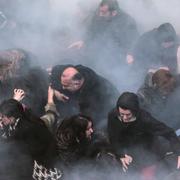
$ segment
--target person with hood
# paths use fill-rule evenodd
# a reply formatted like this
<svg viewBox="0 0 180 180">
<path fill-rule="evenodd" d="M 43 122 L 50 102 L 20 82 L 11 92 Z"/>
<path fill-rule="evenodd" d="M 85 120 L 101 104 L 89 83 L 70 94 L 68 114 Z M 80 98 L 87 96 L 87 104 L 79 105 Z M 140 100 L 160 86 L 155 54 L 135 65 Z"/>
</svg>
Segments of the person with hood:
<svg viewBox="0 0 180 180">
<path fill-rule="evenodd" d="M 177 164 L 176 168 L 179 169 L 180 167 L 180 143 L 173 129 L 172 129 L 161 122 L 152 117 L 151 114 L 145 111 L 139 107 L 139 102 L 138 97 L 136 94 L 129 92 L 125 92 L 121 94 L 118 100 L 115 108 L 109 113 L 108 120 L 108 134 L 110 141 L 115 153 L 122 163 L 123 170 L 125 171 L 129 170 L 127 169 L 140 171 L 144 168 L 152 165 L 169 154 L 174 154 L 175 158 L 173 162 L 177 160 Z M 169 150 L 169 144 L 172 145 Z"/>
<path fill-rule="evenodd" d="M 180 80 L 179 75 L 173 75 L 171 71 L 167 69 L 163 68 L 161 68 L 150 72 L 146 75 L 145 80 L 142 86 L 138 89 L 137 94 L 139 98 L 140 106 L 147 110 L 148 111 L 155 117 L 161 121 L 162 121 L 175 130 L 179 129 L 180 128 L 180 124 L 179 120 L 180 114 L 178 108 L 180 104 L 179 94 L 180 90 Z"/>
<path fill-rule="evenodd" d="M 178 57 L 179 39 L 174 28 L 172 24 L 168 23 L 164 23 L 160 25 L 160 26 L 141 35 L 137 41 L 135 42 L 131 52 L 134 60 L 134 64 L 139 70 L 139 65 L 143 66 L 143 69 L 140 69 L 143 74 L 147 72 L 148 69 L 161 67 L 162 66 L 167 66 L 170 70 L 176 74 L 179 72 L 178 66 Z"/>
<path fill-rule="evenodd" d="M 99 127 L 100 128 L 105 127 L 105 119 L 108 111 L 113 107 L 113 103 L 115 102 L 115 98 L 118 97 L 118 92 L 116 88 L 107 80 L 101 76 L 97 74 L 91 69 L 87 67 L 80 65 L 72 66 L 74 65 L 57 65 L 52 69 L 51 80 L 51 86 L 55 91 L 55 97 L 56 95 L 55 102 L 56 106 L 59 113 L 62 118 L 79 113 L 89 116 L 93 118 L 95 127 Z"/>
</svg>

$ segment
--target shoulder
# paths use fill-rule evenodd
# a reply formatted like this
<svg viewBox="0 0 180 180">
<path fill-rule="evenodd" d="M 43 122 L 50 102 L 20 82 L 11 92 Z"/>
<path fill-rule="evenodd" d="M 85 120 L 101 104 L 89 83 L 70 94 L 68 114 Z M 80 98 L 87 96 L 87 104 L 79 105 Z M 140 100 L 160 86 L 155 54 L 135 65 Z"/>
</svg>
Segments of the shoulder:
<svg viewBox="0 0 180 180">
<path fill-rule="evenodd" d="M 155 121 L 158 121 L 151 115 L 152 114 L 147 111 L 143 109 L 141 109 L 138 114 L 138 120 L 139 120 L 143 123 L 147 123 L 145 124 L 151 123 Z"/>
<path fill-rule="evenodd" d="M 113 108 L 108 114 L 108 122 L 110 122 L 114 120 L 115 119 L 117 119 L 118 115 L 116 108 Z"/>
</svg>

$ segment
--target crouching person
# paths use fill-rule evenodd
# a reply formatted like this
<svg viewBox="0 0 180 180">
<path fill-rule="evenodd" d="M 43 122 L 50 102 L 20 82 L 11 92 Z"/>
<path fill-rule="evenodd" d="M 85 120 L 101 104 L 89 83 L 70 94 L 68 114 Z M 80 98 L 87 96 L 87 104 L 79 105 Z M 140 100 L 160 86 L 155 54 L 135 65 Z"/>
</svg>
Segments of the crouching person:
<svg viewBox="0 0 180 180">
<path fill-rule="evenodd" d="M 0 154 L 2 166 L 0 168 L 1 179 L 8 180 L 12 179 L 25 180 L 23 179 L 29 180 L 41 178 L 49 178 L 48 172 L 41 177 L 43 173 L 37 172 L 37 168 L 41 166 L 49 168 L 51 165 L 51 157 L 54 152 L 54 139 L 50 132 L 42 121 L 38 119 L 32 119 L 30 115 L 26 113 L 21 103 L 20 103 L 14 99 L 10 99 L 3 102 L 0 106 L 0 126 L 1 130 L 0 143 L 1 143 Z"/>
<path fill-rule="evenodd" d="M 81 114 L 77 114 L 63 120 L 58 128 L 56 136 L 57 142 L 58 155 L 56 167 L 63 169 L 64 179 L 98 179 L 96 180 L 103 179 L 109 179 L 107 171 L 111 174 L 109 167 L 111 166 L 111 171 L 113 168 L 111 165 L 118 167 L 120 171 L 120 166 L 108 145 L 107 138 L 101 133 L 94 132 L 92 119 L 89 117 Z"/>
<path fill-rule="evenodd" d="M 53 167 L 57 167 L 53 171 L 42 166 L 41 164 L 35 163 L 35 169 L 34 174 L 36 177 L 40 176 L 45 175 L 44 172 L 52 172 L 54 180 L 57 174 L 60 179 L 62 174 L 58 174 L 60 169 L 63 174 L 63 180 L 69 179 L 73 179 L 77 178 L 78 173 L 80 179 L 88 179 L 88 175 L 91 180 L 92 178 L 92 174 L 94 179 L 110 179 L 110 175 L 114 176 L 115 168 L 116 166 L 119 174 L 120 165 L 112 151 L 110 147 L 106 136 L 102 132 L 94 133 L 93 122 L 91 118 L 87 116 L 81 114 L 77 114 L 66 118 L 62 120 L 59 125 L 56 123 L 59 116 L 56 110 L 56 107 L 53 100 L 54 94 L 54 90 L 49 85 L 47 104 L 45 108 L 46 112 L 39 120 L 46 125 L 46 126 L 54 136 L 56 140 L 55 156 L 53 156 Z M 24 91 L 20 89 L 15 89 L 13 98 L 19 101 L 21 101 L 25 95 Z M 76 177 L 73 176 L 76 175 Z"/>
<path fill-rule="evenodd" d="M 140 172 L 142 173 L 145 168 L 151 166 L 155 164 L 161 159 L 163 164 L 166 160 L 166 154 L 174 154 L 174 169 L 180 169 L 180 143 L 174 131 L 163 123 L 159 121 L 154 118 L 147 112 L 139 108 L 139 103 L 137 95 L 133 93 L 128 92 L 124 92 L 119 98 L 117 102 L 116 107 L 109 113 L 108 120 L 108 133 L 110 141 L 115 153 L 122 163 L 122 167 L 125 172 L 129 171 Z M 167 166 L 167 170 L 171 168 Z"/>
</svg>

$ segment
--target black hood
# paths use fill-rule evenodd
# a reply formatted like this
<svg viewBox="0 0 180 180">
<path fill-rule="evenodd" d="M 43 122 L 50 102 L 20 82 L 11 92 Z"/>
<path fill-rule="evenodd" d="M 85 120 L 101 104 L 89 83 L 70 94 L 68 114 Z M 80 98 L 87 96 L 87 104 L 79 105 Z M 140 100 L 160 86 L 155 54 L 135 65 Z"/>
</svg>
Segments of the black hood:
<svg viewBox="0 0 180 180">
<path fill-rule="evenodd" d="M 165 23 L 161 25 L 157 28 L 157 40 L 159 43 L 173 41 L 173 42 L 177 42 L 178 40 L 176 32 L 173 26 L 169 23 Z"/>
<path fill-rule="evenodd" d="M 138 96 L 136 94 L 129 92 L 124 92 L 119 98 L 116 105 L 117 109 L 120 107 L 123 109 L 127 109 L 131 110 L 131 111 L 134 115 L 138 115 L 137 114 L 139 110 L 139 105 Z"/>
</svg>

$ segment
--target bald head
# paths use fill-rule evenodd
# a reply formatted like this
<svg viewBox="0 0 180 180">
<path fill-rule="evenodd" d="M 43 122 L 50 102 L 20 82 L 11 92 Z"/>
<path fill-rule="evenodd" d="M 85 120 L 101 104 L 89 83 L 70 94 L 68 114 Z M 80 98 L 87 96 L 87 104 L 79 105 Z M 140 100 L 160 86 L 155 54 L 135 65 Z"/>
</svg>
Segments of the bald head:
<svg viewBox="0 0 180 180">
<path fill-rule="evenodd" d="M 62 84 L 66 84 L 70 82 L 75 74 L 79 73 L 78 72 L 74 67 L 70 67 L 66 68 L 63 72 L 61 76 L 61 82 Z"/>
<path fill-rule="evenodd" d="M 62 74 L 60 78 L 61 78 L 61 82 L 62 88 L 72 92 L 74 92 L 80 89 L 84 81 L 82 78 L 78 79 L 74 78 L 76 77 L 76 75 L 80 74 L 77 69 L 76 69 L 73 67 L 69 67 L 65 69 Z"/>
</svg>

